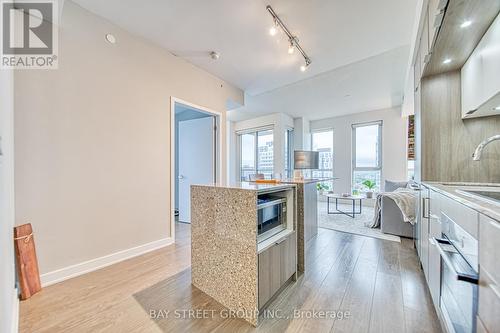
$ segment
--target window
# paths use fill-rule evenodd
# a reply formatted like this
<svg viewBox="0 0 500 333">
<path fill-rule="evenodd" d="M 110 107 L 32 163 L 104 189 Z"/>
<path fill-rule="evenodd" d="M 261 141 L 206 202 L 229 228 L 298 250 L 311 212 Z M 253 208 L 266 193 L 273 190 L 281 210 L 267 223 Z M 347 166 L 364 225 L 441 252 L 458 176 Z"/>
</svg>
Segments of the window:
<svg viewBox="0 0 500 333">
<path fill-rule="evenodd" d="M 353 125 L 352 152 L 353 160 L 353 167 L 352 186 L 353 190 L 366 191 L 366 187 L 362 183 L 367 180 L 369 180 L 375 183 L 374 191 L 380 191 L 382 164 L 381 156 L 382 158 L 382 121 L 373 123 Z"/>
<path fill-rule="evenodd" d="M 293 133 L 294 135 L 293 129 L 287 129 L 285 132 L 285 145 L 284 143 L 285 151 L 284 161 L 285 169 L 285 175 L 283 176 L 290 178 L 292 177 L 293 163 L 294 159 L 293 158 Z"/>
<path fill-rule="evenodd" d="M 245 181 L 249 179 L 249 175 L 262 173 L 267 178 L 272 178 L 273 172 L 274 155 L 273 146 L 274 137 L 273 134 L 273 130 L 264 130 L 260 131 L 250 132 L 239 135 L 240 151 L 240 180 Z"/>
<path fill-rule="evenodd" d="M 257 173 L 256 172 L 255 160 L 256 156 L 255 148 L 256 142 L 256 133 L 247 133 L 239 136 L 240 140 L 240 152 L 241 157 L 240 162 L 240 172 L 241 180 L 248 180 L 249 175 Z"/>
<path fill-rule="evenodd" d="M 407 168 L 408 180 L 414 180 L 415 174 L 415 161 L 413 160 L 408 160 L 407 163 Z"/>
<path fill-rule="evenodd" d="M 312 151 L 319 151 L 319 169 L 312 171 L 312 178 L 316 178 L 333 177 L 333 130 L 331 129 L 326 130 L 316 131 L 312 132 Z M 321 184 L 328 186 L 324 189 L 333 190 L 332 182 L 325 182 Z"/>
</svg>

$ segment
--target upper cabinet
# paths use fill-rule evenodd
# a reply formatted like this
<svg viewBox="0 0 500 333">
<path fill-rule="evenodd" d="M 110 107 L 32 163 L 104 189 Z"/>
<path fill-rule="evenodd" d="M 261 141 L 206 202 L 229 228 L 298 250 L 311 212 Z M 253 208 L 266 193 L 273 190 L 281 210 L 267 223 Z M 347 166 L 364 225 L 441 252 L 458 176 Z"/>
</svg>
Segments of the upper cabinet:
<svg viewBox="0 0 500 333">
<path fill-rule="evenodd" d="M 423 36 L 421 40 L 426 38 L 425 31 L 427 31 L 427 35 L 428 43 L 427 47 L 430 55 L 423 71 L 422 77 L 440 74 L 461 69 L 464 65 L 498 14 L 500 9 L 500 0 L 429 0 L 428 9 L 428 17 L 426 20 L 422 17 L 420 26 Z M 427 23 L 427 29 L 423 28 Z"/>
<path fill-rule="evenodd" d="M 469 118 L 496 115 L 500 115 L 500 14 L 487 31 L 461 70 L 461 79 L 462 83 L 461 92 L 462 118 Z"/>
<path fill-rule="evenodd" d="M 432 50 L 436 41 L 437 37 L 444 15 L 444 11 L 449 0 L 429 0 L 428 9 L 428 17 L 427 21 L 429 41 L 429 50 Z"/>
</svg>

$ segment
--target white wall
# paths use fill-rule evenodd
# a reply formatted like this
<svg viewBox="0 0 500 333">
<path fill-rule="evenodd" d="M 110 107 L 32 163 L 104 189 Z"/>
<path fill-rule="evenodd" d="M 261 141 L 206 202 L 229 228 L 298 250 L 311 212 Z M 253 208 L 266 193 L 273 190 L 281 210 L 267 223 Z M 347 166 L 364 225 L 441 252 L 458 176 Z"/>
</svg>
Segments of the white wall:
<svg viewBox="0 0 500 333">
<path fill-rule="evenodd" d="M 334 182 L 335 191 L 340 193 L 351 192 L 352 164 L 352 130 L 351 125 L 354 124 L 382 120 L 383 122 L 383 129 L 382 140 L 383 144 L 382 159 L 383 166 L 382 175 L 382 184 L 384 184 L 385 179 L 397 181 L 403 181 L 407 179 L 406 149 L 406 127 L 407 117 L 401 117 L 401 108 L 393 108 L 391 109 L 379 110 L 338 117 L 319 120 L 311 121 L 310 126 L 311 131 L 328 128 L 333 128 L 334 138 L 334 175 L 341 178 Z"/>
<path fill-rule="evenodd" d="M 282 173 L 284 176 L 285 168 L 285 163 L 284 159 L 285 153 L 285 133 L 286 129 L 294 129 L 294 120 L 289 116 L 283 113 L 276 113 L 268 115 L 238 122 L 234 122 L 232 132 L 233 137 L 231 141 L 232 143 L 230 150 L 233 154 L 229 158 L 233 161 L 230 163 L 234 168 L 234 178 L 230 179 L 230 181 L 238 181 L 239 169 L 239 162 L 236 160 L 239 158 L 237 146 L 238 142 L 236 133 L 240 131 L 259 128 L 267 126 L 272 126 L 274 130 L 274 140 L 273 144 L 274 150 L 274 173 Z"/>
<path fill-rule="evenodd" d="M 2 154 L 0 157 L 0 273 L 0 332 L 12 332 L 17 331 L 17 318 L 18 308 L 17 293 L 15 287 L 15 264 L 13 246 L 14 206 L 14 170 L 13 123 L 14 119 L 13 88 L 14 84 L 12 71 L 0 70 L 0 137 L 1 135 L 0 147 Z"/>
<path fill-rule="evenodd" d="M 310 150 L 311 148 L 310 121 L 303 117 L 294 118 L 294 150 Z"/>
<path fill-rule="evenodd" d="M 40 270 L 44 279 L 47 273 L 120 251 L 168 240 L 172 235 L 170 229 L 171 198 L 170 119 L 170 100 L 171 96 L 221 112 L 222 156 L 226 156 L 225 110 L 228 99 L 243 103 L 242 91 L 158 47 L 119 28 L 69 1 L 65 2 L 59 34 L 59 69 L 48 71 L 17 71 L 15 78 L 16 223 L 32 222 L 35 232 Z M 117 44 L 106 43 L 104 36 L 108 33 L 115 34 Z M 226 160 L 222 165 L 222 175 L 226 174 Z"/>
</svg>

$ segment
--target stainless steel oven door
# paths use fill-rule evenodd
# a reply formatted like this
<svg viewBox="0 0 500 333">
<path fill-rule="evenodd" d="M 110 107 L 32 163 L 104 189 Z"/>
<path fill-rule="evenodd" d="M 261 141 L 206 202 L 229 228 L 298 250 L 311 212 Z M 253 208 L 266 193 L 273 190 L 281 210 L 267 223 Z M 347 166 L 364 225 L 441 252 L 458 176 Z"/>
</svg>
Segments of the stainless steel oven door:
<svg viewBox="0 0 500 333">
<path fill-rule="evenodd" d="M 478 281 L 478 274 L 459 251 L 455 247 L 450 240 L 446 238 L 440 239 L 435 238 L 434 240 L 440 253 L 442 262 L 441 269 L 441 292 L 440 307 L 449 330 L 456 333 L 466 333 L 475 332 L 477 307 Z"/>
</svg>

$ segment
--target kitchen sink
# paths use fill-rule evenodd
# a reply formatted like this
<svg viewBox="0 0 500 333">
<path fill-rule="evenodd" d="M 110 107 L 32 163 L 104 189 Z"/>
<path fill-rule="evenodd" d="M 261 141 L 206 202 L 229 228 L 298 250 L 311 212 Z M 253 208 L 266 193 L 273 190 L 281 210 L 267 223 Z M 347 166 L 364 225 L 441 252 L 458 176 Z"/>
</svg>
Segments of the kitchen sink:
<svg viewBox="0 0 500 333">
<path fill-rule="evenodd" d="M 500 188 L 495 191 L 489 190 L 455 190 L 459 193 L 466 195 L 475 197 L 478 199 L 480 199 L 488 201 L 493 202 L 500 205 Z"/>
</svg>

